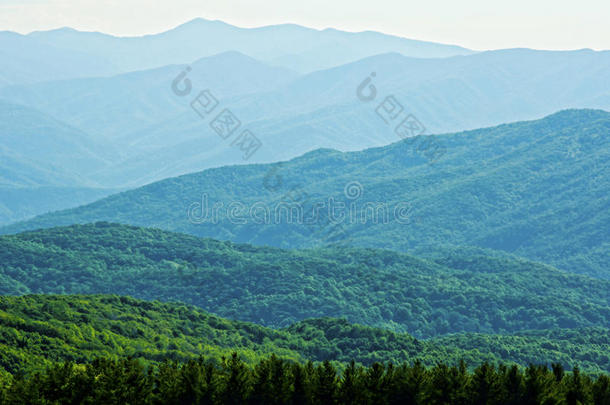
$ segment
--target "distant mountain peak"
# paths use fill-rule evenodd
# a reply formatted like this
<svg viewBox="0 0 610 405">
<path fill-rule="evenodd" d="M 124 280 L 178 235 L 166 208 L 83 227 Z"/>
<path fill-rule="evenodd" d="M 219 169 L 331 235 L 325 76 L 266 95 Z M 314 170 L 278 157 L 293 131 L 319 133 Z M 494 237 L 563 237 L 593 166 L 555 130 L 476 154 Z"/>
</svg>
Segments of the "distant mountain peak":
<svg viewBox="0 0 610 405">
<path fill-rule="evenodd" d="M 582 109 L 573 108 L 569 109 L 565 109 L 549 115 L 541 119 L 544 120 L 556 120 L 573 119 L 574 117 L 585 118 L 589 119 L 594 117 L 603 118 L 610 118 L 610 112 L 600 109 L 590 109 L 584 108 Z"/>
<path fill-rule="evenodd" d="M 155 34 L 150 34 L 150 36 L 158 35 L 162 35 L 167 33 L 183 31 L 184 30 L 195 29 L 203 27 L 219 27 L 233 29 L 238 28 L 220 20 L 214 20 L 198 17 L 181 24 L 171 29 Z"/>
<path fill-rule="evenodd" d="M 227 60 L 232 61 L 241 60 L 241 61 L 245 60 L 262 64 L 263 63 L 256 59 L 249 56 L 241 52 L 233 50 L 229 50 L 212 55 L 203 57 L 195 61 L 194 64 L 205 61 L 212 60 Z"/>
</svg>

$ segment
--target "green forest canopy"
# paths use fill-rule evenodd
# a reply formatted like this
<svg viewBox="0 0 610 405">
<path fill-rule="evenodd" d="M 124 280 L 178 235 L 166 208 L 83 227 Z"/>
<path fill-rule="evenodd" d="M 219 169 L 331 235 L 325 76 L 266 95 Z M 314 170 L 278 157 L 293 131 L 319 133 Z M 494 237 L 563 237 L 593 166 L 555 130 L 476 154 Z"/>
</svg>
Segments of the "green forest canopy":
<svg viewBox="0 0 610 405">
<path fill-rule="evenodd" d="M 155 227 L 219 239 L 289 248 L 322 246 L 331 242 L 404 251 L 447 245 L 469 245 L 506 251 L 573 272 L 609 279 L 610 249 L 607 232 L 610 224 L 610 114 L 599 110 L 567 110 L 536 121 L 522 122 L 435 137 L 434 142 L 443 145 L 447 152 L 433 164 L 420 149 L 425 139 L 408 139 L 388 146 L 347 153 L 330 150 L 318 150 L 289 161 L 264 165 L 247 165 L 224 167 L 164 180 L 137 189 L 114 195 L 83 207 L 42 215 L 32 220 L 1 228 L 4 233 L 78 223 L 105 221 Z M 317 203 L 328 202 L 329 198 L 349 206 L 354 202 L 358 218 L 367 203 L 381 203 L 393 209 L 400 203 L 409 204 L 408 223 L 397 222 L 392 214 L 388 223 L 344 221 L 337 232 L 330 230 L 323 209 L 314 226 L 285 221 L 258 223 L 250 219 L 243 223 L 219 214 L 218 223 L 200 220 L 203 214 L 192 211 L 206 196 L 210 208 L 216 203 L 223 203 L 225 208 L 234 202 L 244 204 L 237 216 L 241 219 L 255 203 L 271 209 L 281 202 L 299 202 L 307 212 Z M 361 186 L 361 195 L 355 200 L 344 195 L 346 186 L 355 182 Z"/>
<path fill-rule="evenodd" d="M 55 228 L 0 237 L 0 293 L 14 295 L 35 293 L 104 294 L 128 295 L 146 300 L 177 301 L 198 306 L 220 316 L 276 327 L 285 327 L 303 319 L 322 317 L 345 318 L 351 322 L 409 333 L 420 338 L 459 332 L 512 333 L 525 330 L 606 327 L 610 324 L 610 282 L 567 273 L 525 260 L 489 256 L 469 250 L 462 254 L 459 249 L 425 260 L 387 250 L 340 248 L 296 251 L 223 242 L 152 229 L 104 223 Z"/>
<path fill-rule="evenodd" d="M 416 360 L 431 366 L 440 362 L 457 365 L 463 359 L 470 368 L 486 362 L 525 365 L 560 363 L 566 368 L 576 365 L 594 374 L 610 371 L 608 330 L 603 328 L 568 331 L 542 331 L 526 332 L 511 336 L 483 335 L 454 335 L 437 339 L 418 340 L 409 335 L 349 323 L 344 320 L 327 318 L 307 320 L 278 331 L 250 323 L 226 320 L 209 314 L 197 308 L 178 303 L 166 303 L 137 300 L 129 297 L 105 295 L 29 295 L 20 297 L 0 297 L 0 368 L 11 373 L 37 371 L 56 362 L 69 361 L 81 364 L 90 362 L 99 357 L 118 359 L 130 357 L 138 359 L 145 364 L 157 364 L 166 360 L 186 361 L 203 356 L 218 363 L 235 351 L 250 365 L 272 354 L 288 360 L 301 362 L 330 360 L 342 367 L 351 360 L 367 365 L 377 362 L 410 363 Z"/>
</svg>

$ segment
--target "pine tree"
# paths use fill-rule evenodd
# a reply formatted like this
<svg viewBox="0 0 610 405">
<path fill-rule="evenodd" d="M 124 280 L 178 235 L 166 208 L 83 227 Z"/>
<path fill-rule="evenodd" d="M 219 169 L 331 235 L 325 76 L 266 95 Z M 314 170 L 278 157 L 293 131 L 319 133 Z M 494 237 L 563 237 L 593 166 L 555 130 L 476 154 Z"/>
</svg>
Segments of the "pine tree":
<svg viewBox="0 0 610 405">
<path fill-rule="evenodd" d="M 503 402 L 507 405 L 519 405 L 525 402 L 525 385 L 523 376 L 516 365 L 514 365 L 509 368 L 504 368 L 503 374 L 501 378 L 504 396 Z"/>
<path fill-rule="evenodd" d="M 293 387 L 290 403 L 294 405 L 305 405 L 311 403 L 310 377 L 312 374 L 307 371 L 313 368 L 312 362 L 308 362 L 305 367 L 298 364 L 293 364 L 291 368 L 292 373 Z"/>
<path fill-rule="evenodd" d="M 525 383 L 524 404 L 553 404 L 558 402 L 557 394 L 553 389 L 555 385 L 555 377 L 546 366 L 541 366 L 531 365 L 527 367 L 525 374 Z"/>
<path fill-rule="evenodd" d="M 251 387 L 250 374 L 244 363 L 242 362 L 237 353 L 234 352 L 228 360 L 224 359 L 223 363 L 224 381 L 219 398 L 223 404 L 230 404 L 241 405 L 247 402 Z"/>
<path fill-rule="evenodd" d="M 313 398 L 316 403 L 329 404 L 329 405 L 334 403 L 336 399 L 337 383 L 337 372 L 334 366 L 327 360 L 323 364 L 316 367 L 315 376 L 313 383 Z"/>
<path fill-rule="evenodd" d="M 290 376 L 285 362 L 273 354 L 269 359 L 264 359 L 259 362 L 254 369 L 253 384 L 253 389 L 251 399 L 252 403 L 279 404 L 287 403 L 291 395 L 291 385 Z"/>
<path fill-rule="evenodd" d="M 469 398 L 472 403 L 484 405 L 489 404 L 489 405 L 498 403 L 501 397 L 501 389 L 497 373 L 494 366 L 486 362 L 475 369 L 469 384 Z"/>
<path fill-rule="evenodd" d="M 565 379 L 565 396 L 566 404 L 571 405 L 578 405 L 591 403 L 592 396 L 589 388 L 590 386 L 590 381 L 588 378 L 581 375 L 579 367 L 575 366 L 570 374 Z"/>
<path fill-rule="evenodd" d="M 594 403 L 597 405 L 610 405 L 610 379 L 607 375 L 602 375 L 597 379 L 592 388 L 592 392 Z"/>
<path fill-rule="evenodd" d="M 202 358 L 198 361 L 194 361 L 192 360 L 183 365 L 180 371 L 178 380 L 181 390 L 180 403 L 193 403 L 198 404 L 211 403 L 211 394 L 207 379 L 205 367 Z"/>
<path fill-rule="evenodd" d="M 419 360 L 418 360 L 410 367 L 405 364 L 401 365 L 394 373 L 392 379 L 389 400 L 390 404 L 399 404 L 416 405 L 423 404 L 426 396 L 426 387 L 428 375 L 425 368 Z"/>
<path fill-rule="evenodd" d="M 365 400 L 365 395 L 363 381 L 363 373 L 361 367 L 356 366 L 353 359 L 343 372 L 338 392 L 338 399 L 341 404 L 362 404 Z"/>
<path fill-rule="evenodd" d="M 560 383 L 564 377 L 565 375 L 565 371 L 563 366 L 559 363 L 552 363 L 552 365 L 551 365 L 553 373 L 555 377 L 556 382 Z"/>
<path fill-rule="evenodd" d="M 375 361 L 368 369 L 364 375 L 364 385 L 367 392 L 368 402 L 374 404 L 383 404 L 387 403 L 385 380 L 384 378 L 385 374 L 385 370 L 383 365 Z"/>
<path fill-rule="evenodd" d="M 43 387 L 42 378 L 41 374 L 37 373 L 28 378 L 23 373 L 19 373 L 13 377 L 13 381 L 6 394 L 6 404 L 13 404 L 17 405 L 26 404 L 44 404 L 45 402 L 43 393 L 41 391 Z"/>
<path fill-rule="evenodd" d="M 182 388 L 179 377 L 180 372 L 179 367 L 177 362 L 173 362 L 165 361 L 159 365 L 154 375 L 155 387 L 153 392 L 154 402 L 157 404 L 180 404 L 182 400 Z"/>
</svg>

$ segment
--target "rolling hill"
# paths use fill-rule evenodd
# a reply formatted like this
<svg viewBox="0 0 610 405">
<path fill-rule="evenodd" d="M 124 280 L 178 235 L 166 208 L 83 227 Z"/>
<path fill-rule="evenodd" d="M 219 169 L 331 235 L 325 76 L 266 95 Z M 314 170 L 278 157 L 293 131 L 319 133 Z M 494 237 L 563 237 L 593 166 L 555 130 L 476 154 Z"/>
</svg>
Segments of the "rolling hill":
<svg viewBox="0 0 610 405">
<path fill-rule="evenodd" d="M 567 273 L 539 264 L 523 260 L 489 256 L 483 253 L 453 251 L 430 261 L 391 251 L 345 248 L 305 250 L 301 251 L 236 244 L 158 230 L 103 223 L 65 227 L 0 237 L 0 293 L 5 295 L 62 293 L 73 294 L 116 294 L 151 300 L 179 301 L 198 306 L 221 316 L 276 327 L 285 327 L 295 322 L 314 317 L 343 317 L 352 322 L 410 333 L 419 338 L 459 332 L 512 333 L 533 329 L 558 329 L 607 326 L 610 321 L 610 282 Z"/>
<path fill-rule="evenodd" d="M 4 225 L 21 220 L 26 220 L 41 214 L 63 209 L 67 207 L 74 207 L 90 203 L 99 199 L 105 197 L 118 191 L 113 189 L 80 187 L 58 186 L 45 186 L 11 187 L 0 186 L 0 225 Z M 12 166 L 13 169 L 19 166 Z"/>
<path fill-rule="evenodd" d="M 116 158 L 112 148 L 103 146 L 87 134 L 31 108 L 11 103 L 0 102 L 0 224 L 6 224 L 52 211 L 89 203 L 113 193 L 118 190 L 102 187 L 90 177 L 91 173 L 108 165 Z"/>
<path fill-rule="evenodd" d="M 177 303 L 152 302 L 110 295 L 80 295 L 58 296 L 30 295 L 22 297 L 0 297 L 0 370 L 12 373 L 40 370 L 53 363 L 67 361 L 87 363 L 98 357 L 139 359 L 148 364 L 157 364 L 165 360 L 187 361 L 201 357 L 219 364 L 221 356 L 230 357 L 231 352 L 237 352 L 244 361 L 251 364 L 273 354 L 284 359 L 302 362 L 330 360 L 345 363 L 354 360 L 367 366 L 375 362 L 411 362 L 417 359 L 430 366 L 440 361 L 451 365 L 464 359 L 471 368 L 487 361 L 521 365 L 559 363 L 569 368 L 577 363 L 583 370 L 594 373 L 609 372 L 610 364 L 607 354 L 608 343 L 602 340 L 608 329 L 584 330 L 569 332 L 529 332 L 512 336 L 484 335 L 455 335 L 449 338 L 418 340 L 408 335 L 349 323 L 345 320 L 325 318 L 303 321 L 284 329 L 275 330 L 249 323 L 226 320 L 206 313 L 197 308 Z"/>
<path fill-rule="evenodd" d="M 442 136 L 411 138 L 385 147 L 350 153 L 320 149 L 289 161 L 266 165 L 251 165 L 224 167 L 165 180 L 112 196 L 79 208 L 43 215 L 32 220 L 1 228 L 3 233 L 78 223 L 106 221 L 148 226 L 221 239 L 291 248 L 318 246 L 341 240 L 350 245 L 422 252 L 440 246 L 475 246 L 508 252 L 573 272 L 608 278 L 610 213 L 608 174 L 610 113 L 596 110 L 568 110 L 532 122 L 521 122 Z M 344 204 L 343 213 L 353 212 L 354 216 L 329 219 L 328 209 L 332 199 L 336 207 Z M 288 221 L 286 203 L 298 215 Z M 359 194 L 348 196 L 348 187 L 355 187 Z M 313 209 L 323 203 L 323 209 Z"/>
</svg>

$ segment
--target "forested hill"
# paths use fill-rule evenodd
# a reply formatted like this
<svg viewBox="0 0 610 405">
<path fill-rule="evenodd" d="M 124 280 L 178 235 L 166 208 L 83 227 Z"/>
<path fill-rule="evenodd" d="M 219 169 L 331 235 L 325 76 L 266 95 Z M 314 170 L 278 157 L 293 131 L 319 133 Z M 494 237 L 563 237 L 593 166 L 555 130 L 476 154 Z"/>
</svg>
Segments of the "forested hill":
<svg viewBox="0 0 610 405">
<path fill-rule="evenodd" d="M 459 332 L 510 333 L 526 330 L 608 326 L 610 322 L 610 282 L 572 274 L 529 261 L 476 254 L 471 250 L 462 255 L 458 249 L 430 261 L 387 250 L 343 248 L 299 250 L 287 250 L 206 239 L 154 229 L 104 223 L 55 228 L 0 237 L 0 294 L 60 293 L 77 294 L 109 293 L 165 301 L 179 301 L 197 306 L 221 316 L 276 327 L 284 327 L 306 318 L 327 317 L 343 317 L 352 322 L 410 333 L 419 338 Z"/>
<path fill-rule="evenodd" d="M 318 150 L 288 162 L 266 165 L 231 166 L 160 181 L 141 188 L 115 195 L 79 208 L 43 215 L 32 220 L 2 228 L 4 233 L 100 220 L 155 227 L 221 239 L 291 248 L 318 246 L 338 241 L 357 246 L 392 248 L 398 250 L 422 249 L 444 245 L 468 245 L 503 250 L 573 272 L 609 278 L 610 250 L 607 232 L 610 223 L 610 113 L 598 110 L 566 110 L 537 121 L 522 122 L 449 135 L 412 138 L 384 147 L 352 153 Z M 311 225 L 273 215 L 280 201 L 303 204 L 306 211 L 320 202 L 329 205 L 329 198 L 350 208 L 354 203 L 355 218 L 360 218 L 368 202 L 389 208 L 389 220 L 340 221 L 341 232 L 330 231 L 324 209 Z M 400 221 L 396 220 L 396 206 L 402 207 Z M 213 205 L 221 203 L 224 208 L 211 212 Z M 201 207 L 207 202 L 209 210 L 203 213 Z M 273 218 L 265 220 L 265 212 Z"/>
<path fill-rule="evenodd" d="M 430 366 L 439 362 L 456 365 L 461 359 L 473 368 L 486 361 L 521 365 L 558 363 L 567 368 L 577 365 L 590 373 L 610 372 L 610 362 L 607 355 L 610 346 L 602 337 L 610 332 L 606 329 L 576 331 L 572 333 L 533 332 L 512 336 L 480 335 L 476 336 L 456 335 L 448 339 L 419 341 L 408 335 L 349 323 L 339 319 L 314 319 L 298 323 L 286 329 L 275 330 L 249 323 L 231 321 L 213 316 L 194 307 L 181 304 L 142 301 L 127 297 L 100 295 L 56 296 L 31 295 L 22 297 L 0 297 L 0 382 L 5 371 L 13 374 L 38 370 L 51 363 L 67 361 L 86 363 L 102 356 L 111 359 L 133 357 L 148 364 L 171 360 L 184 361 L 201 357 L 218 364 L 223 356 L 228 357 L 235 351 L 246 362 L 252 364 L 273 354 L 281 358 L 300 362 L 329 360 L 345 364 L 352 360 L 367 365 L 377 362 L 412 362 L 417 359 Z"/>
</svg>

